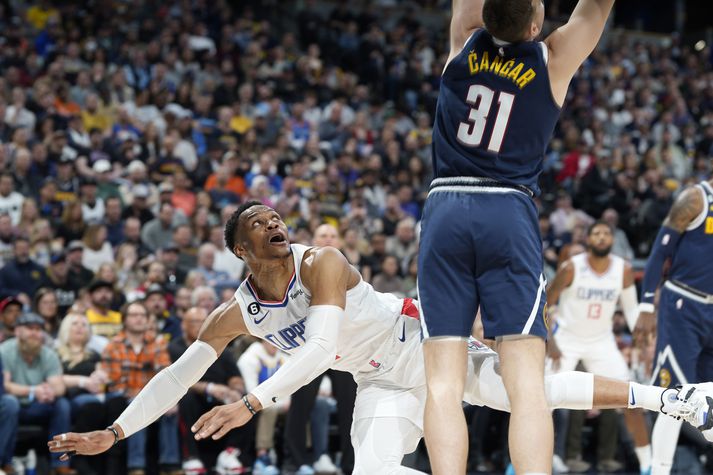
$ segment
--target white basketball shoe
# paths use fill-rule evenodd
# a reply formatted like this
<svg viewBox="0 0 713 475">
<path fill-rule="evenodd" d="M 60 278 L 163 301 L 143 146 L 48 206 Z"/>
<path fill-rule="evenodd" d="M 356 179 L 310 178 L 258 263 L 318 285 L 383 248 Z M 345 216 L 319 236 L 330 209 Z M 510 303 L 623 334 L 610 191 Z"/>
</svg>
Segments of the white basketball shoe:
<svg viewBox="0 0 713 475">
<path fill-rule="evenodd" d="M 673 390 L 668 390 L 663 393 L 662 398 L 662 413 L 666 414 L 679 420 L 683 420 L 700 430 L 707 440 L 713 442 L 713 383 L 702 383 L 698 384 L 687 384 Z"/>
</svg>

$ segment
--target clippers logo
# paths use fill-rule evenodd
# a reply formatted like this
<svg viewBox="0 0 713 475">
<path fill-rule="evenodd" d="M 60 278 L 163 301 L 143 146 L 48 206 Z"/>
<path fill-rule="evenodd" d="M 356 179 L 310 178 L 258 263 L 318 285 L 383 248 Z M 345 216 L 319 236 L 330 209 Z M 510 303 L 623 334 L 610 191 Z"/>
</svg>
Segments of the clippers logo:
<svg viewBox="0 0 713 475">
<path fill-rule="evenodd" d="M 377 369 L 380 368 L 381 364 L 382 363 L 376 362 L 376 361 L 372 359 L 369 363 L 371 366 Z"/>
</svg>

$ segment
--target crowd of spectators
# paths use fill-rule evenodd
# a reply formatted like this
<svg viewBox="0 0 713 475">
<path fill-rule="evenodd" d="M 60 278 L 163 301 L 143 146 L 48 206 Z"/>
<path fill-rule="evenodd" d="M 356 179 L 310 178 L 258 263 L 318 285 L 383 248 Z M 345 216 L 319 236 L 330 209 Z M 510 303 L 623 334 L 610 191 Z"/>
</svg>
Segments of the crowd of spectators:
<svg viewBox="0 0 713 475">
<path fill-rule="evenodd" d="M 32 5 L 0 2 L 0 346 L 6 376 L 0 410 L 22 424 L 44 422 L 52 434 L 71 427 L 85 431 L 112 418 L 157 370 L 176 358 L 196 336 L 196 324 L 231 294 L 245 275 L 244 265 L 223 244 L 223 224 L 242 201 L 254 199 L 274 207 L 288 224 L 293 242 L 331 239 L 376 289 L 414 297 L 417 271 L 418 223 L 431 174 L 431 126 L 447 44 L 448 2 L 280 2 L 130 1 L 108 0 L 66 4 L 41 0 Z M 710 177 L 713 152 L 713 73 L 709 47 L 698 50 L 679 43 L 678 37 L 648 38 L 612 30 L 574 79 L 545 160 L 538 206 L 548 272 L 584 242 L 586 225 L 601 217 L 617 227 L 615 252 L 631 260 L 644 257 L 675 195 L 686 185 Z M 176 470 L 181 447 L 194 459 L 201 448 L 177 438 L 179 426 L 213 404 L 233 400 L 255 376 L 244 379 L 224 361 L 213 380 L 160 422 L 158 455 L 164 471 Z M 228 445 L 240 447 L 247 461 L 276 451 L 274 428 L 260 431 L 257 455 L 249 435 Z M 10 473 L 16 433 L 4 424 L 0 434 L 0 468 Z M 474 445 L 474 467 L 502 463 L 502 443 L 492 448 Z M 129 448 L 129 468 L 144 470 L 145 437 L 135 437 Z M 53 458 L 56 474 L 72 470 Z"/>
</svg>

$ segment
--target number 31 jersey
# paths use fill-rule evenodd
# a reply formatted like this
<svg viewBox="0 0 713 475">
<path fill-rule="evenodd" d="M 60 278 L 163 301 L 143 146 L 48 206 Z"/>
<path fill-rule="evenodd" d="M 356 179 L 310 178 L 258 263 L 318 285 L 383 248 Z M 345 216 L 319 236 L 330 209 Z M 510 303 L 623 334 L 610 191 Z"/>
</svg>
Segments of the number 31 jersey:
<svg viewBox="0 0 713 475">
<path fill-rule="evenodd" d="M 435 177 L 456 177 L 469 176 L 489 178 L 507 184 L 525 186 L 539 195 L 538 180 L 546 147 L 552 135 L 560 110 L 552 95 L 547 67 L 547 48 L 544 43 L 531 41 L 510 44 L 497 41 L 483 28 L 474 32 L 458 55 L 454 57 L 446 67 L 442 75 L 433 133 L 433 161 Z"/>
</svg>

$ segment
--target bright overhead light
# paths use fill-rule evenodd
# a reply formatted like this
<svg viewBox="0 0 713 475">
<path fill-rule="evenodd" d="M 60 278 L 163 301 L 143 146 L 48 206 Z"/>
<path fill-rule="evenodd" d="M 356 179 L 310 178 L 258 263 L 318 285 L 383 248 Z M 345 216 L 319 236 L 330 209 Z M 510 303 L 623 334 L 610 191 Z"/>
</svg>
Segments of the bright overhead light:
<svg viewBox="0 0 713 475">
<path fill-rule="evenodd" d="M 706 47 L 706 42 L 703 40 L 698 40 L 700 41 L 696 42 L 694 46 L 695 50 L 700 52 L 701 51 Z"/>
</svg>

